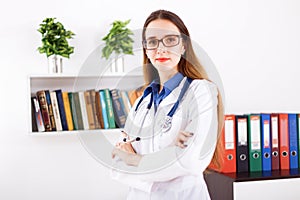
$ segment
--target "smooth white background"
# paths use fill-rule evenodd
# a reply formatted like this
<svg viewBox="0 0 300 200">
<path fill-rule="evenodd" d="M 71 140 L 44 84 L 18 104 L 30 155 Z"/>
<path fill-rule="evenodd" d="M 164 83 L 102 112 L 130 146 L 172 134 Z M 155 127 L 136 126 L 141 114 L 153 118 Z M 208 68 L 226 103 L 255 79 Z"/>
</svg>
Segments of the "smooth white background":
<svg viewBox="0 0 300 200">
<path fill-rule="evenodd" d="M 77 73 L 86 58 L 96 47 L 102 43 L 101 39 L 107 32 L 113 20 L 118 19 L 122 20 L 131 19 L 130 28 L 135 29 L 141 28 L 147 16 L 153 11 L 160 8 L 167 9 L 176 13 L 183 19 L 190 31 L 192 39 L 198 42 L 214 62 L 221 77 L 226 95 L 226 113 L 275 112 L 300 112 L 299 96 L 300 86 L 299 82 L 300 50 L 300 2 L 296 0 L 202 0 L 198 1 L 162 0 L 131 0 L 123 1 L 99 0 L 71 1 L 63 0 L 41 1 L 35 0 L 21 1 L 12 0 L 2 2 L 0 16 L 0 58 L 1 68 L 0 89 L 1 93 L 0 104 L 0 178 L 0 199 L 26 199 L 30 200 L 47 199 L 97 200 L 102 199 L 123 199 L 127 188 L 110 179 L 105 168 L 91 157 L 84 149 L 76 136 L 36 137 L 28 136 L 28 95 L 27 74 L 47 74 L 47 57 L 38 53 L 36 49 L 41 43 L 41 35 L 37 32 L 38 26 L 45 17 L 55 17 L 64 24 L 66 28 L 76 33 L 75 39 L 71 41 L 71 45 L 75 46 L 75 52 L 70 59 L 64 62 L 66 73 Z"/>
</svg>

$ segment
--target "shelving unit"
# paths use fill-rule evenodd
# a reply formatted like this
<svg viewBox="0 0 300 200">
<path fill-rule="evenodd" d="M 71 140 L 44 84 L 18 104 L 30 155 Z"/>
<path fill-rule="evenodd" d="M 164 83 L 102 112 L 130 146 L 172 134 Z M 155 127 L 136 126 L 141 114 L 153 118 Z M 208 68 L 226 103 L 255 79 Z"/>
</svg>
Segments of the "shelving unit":
<svg viewBox="0 0 300 200">
<path fill-rule="evenodd" d="M 32 132 L 31 104 L 30 99 L 31 96 L 36 95 L 36 92 L 40 90 L 50 90 L 62 89 L 62 91 L 67 91 L 71 92 L 82 91 L 90 89 L 95 89 L 97 90 L 107 88 L 111 89 L 116 88 L 123 90 L 131 90 L 143 85 L 143 79 L 142 72 L 137 72 L 129 74 L 122 73 L 114 74 L 110 74 L 108 73 L 100 76 L 94 75 L 63 74 L 54 74 L 32 75 L 28 75 L 28 96 L 27 100 L 28 110 L 28 131 L 30 135 L 35 136 L 39 136 L 43 135 L 48 136 L 72 135 L 84 132 L 96 132 L 100 131 L 107 135 L 112 135 L 115 133 L 119 133 L 120 130 L 116 129 L 107 129 L 85 130 L 68 131 L 36 132 Z"/>
<path fill-rule="evenodd" d="M 210 171 L 204 176 L 209 190 L 210 195 L 212 200 L 242 200 L 265 199 L 280 200 L 284 199 L 289 200 L 294 200 L 299 199 L 300 195 L 299 184 L 300 186 L 300 168 L 295 170 L 285 170 L 265 172 L 237 173 L 221 173 Z"/>
</svg>

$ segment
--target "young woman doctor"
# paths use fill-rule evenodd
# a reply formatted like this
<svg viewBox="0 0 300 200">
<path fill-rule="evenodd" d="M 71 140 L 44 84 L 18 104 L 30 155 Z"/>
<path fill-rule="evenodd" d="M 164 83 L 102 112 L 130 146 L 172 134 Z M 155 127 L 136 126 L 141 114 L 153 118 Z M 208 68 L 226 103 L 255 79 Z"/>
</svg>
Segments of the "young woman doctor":
<svg viewBox="0 0 300 200">
<path fill-rule="evenodd" d="M 163 10 L 158 10 L 150 14 L 145 23 L 142 35 L 143 40 L 144 64 L 144 77 L 147 86 L 143 94 L 136 102 L 127 118 L 126 124 L 124 128 L 124 141 L 117 144 L 112 153 L 112 158 L 117 158 L 127 166 L 137 169 L 132 171 L 120 170 L 112 172 L 112 177 L 130 186 L 130 190 L 127 199 L 149 199 L 153 200 L 170 199 L 191 200 L 195 199 L 202 200 L 210 198 L 203 176 L 203 173 L 211 161 L 216 162 L 218 154 L 217 140 L 223 125 L 223 110 L 221 98 L 215 84 L 210 81 L 204 69 L 199 62 L 194 52 L 188 30 L 181 19 L 174 13 Z"/>
</svg>

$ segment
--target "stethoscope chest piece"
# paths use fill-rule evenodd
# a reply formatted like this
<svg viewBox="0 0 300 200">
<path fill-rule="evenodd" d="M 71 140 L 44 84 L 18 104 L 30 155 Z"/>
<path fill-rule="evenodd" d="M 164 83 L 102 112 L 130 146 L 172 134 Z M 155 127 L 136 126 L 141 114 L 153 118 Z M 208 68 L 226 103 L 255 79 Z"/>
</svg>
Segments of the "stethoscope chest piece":
<svg viewBox="0 0 300 200">
<path fill-rule="evenodd" d="M 163 133 L 167 132 L 171 129 L 172 125 L 172 117 L 167 115 L 164 120 L 162 124 L 161 123 L 161 128 Z"/>
</svg>

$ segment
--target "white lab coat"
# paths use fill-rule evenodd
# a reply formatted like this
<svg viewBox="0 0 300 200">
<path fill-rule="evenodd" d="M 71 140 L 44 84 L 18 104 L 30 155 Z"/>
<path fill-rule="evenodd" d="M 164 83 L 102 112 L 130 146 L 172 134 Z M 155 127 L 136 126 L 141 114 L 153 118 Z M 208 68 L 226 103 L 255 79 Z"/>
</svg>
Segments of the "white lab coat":
<svg viewBox="0 0 300 200">
<path fill-rule="evenodd" d="M 136 114 L 134 112 L 138 99 L 128 116 L 124 130 L 134 138 L 138 132 L 142 140 L 132 143 L 137 153 L 144 155 L 138 167 L 129 167 L 119 162 L 118 167 L 111 172 L 113 178 L 130 186 L 130 190 L 127 197 L 128 200 L 138 199 L 147 200 L 159 200 L 163 199 L 182 200 L 203 200 L 210 199 L 208 191 L 203 176 L 203 172 L 209 164 L 213 155 L 216 144 L 217 132 L 217 96 L 218 94 L 216 86 L 211 82 L 204 80 L 194 80 L 191 84 L 180 104 L 173 117 L 171 130 L 162 133 L 161 125 L 165 117 L 177 99 L 181 89 L 186 79 L 185 77 L 181 82 L 159 105 L 155 114 L 153 105 L 147 115 L 142 130 L 139 129 L 142 121 L 145 115 L 146 107 L 150 100 L 150 94 L 145 98 L 141 104 Z M 174 141 L 180 129 L 194 134 L 187 143 L 189 146 L 184 149 L 174 146 Z"/>
</svg>

